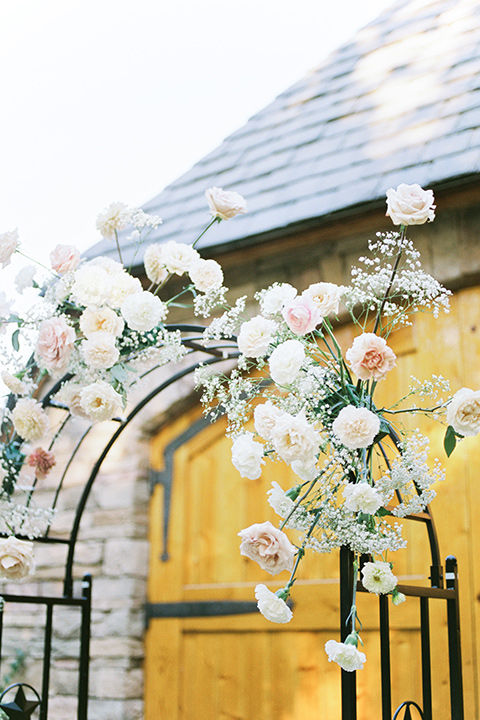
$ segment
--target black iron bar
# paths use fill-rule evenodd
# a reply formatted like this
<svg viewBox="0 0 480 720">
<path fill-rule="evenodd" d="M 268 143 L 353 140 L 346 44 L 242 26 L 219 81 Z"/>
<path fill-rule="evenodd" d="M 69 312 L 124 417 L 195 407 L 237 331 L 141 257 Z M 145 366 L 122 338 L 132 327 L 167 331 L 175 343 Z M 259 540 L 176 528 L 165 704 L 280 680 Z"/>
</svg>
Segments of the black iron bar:
<svg viewBox="0 0 480 720">
<path fill-rule="evenodd" d="M 390 650 L 389 623 L 389 598 L 385 595 L 379 595 L 380 640 L 381 685 L 382 720 L 391 720 L 391 673 Z"/>
<path fill-rule="evenodd" d="M 340 619 L 341 625 L 340 632 L 341 642 L 345 640 L 350 631 L 347 622 L 351 610 L 353 583 L 353 552 L 346 547 L 340 548 Z M 347 672 L 342 669 L 341 676 L 342 720 L 357 720 L 356 684 L 356 672 Z"/>
<path fill-rule="evenodd" d="M 42 683 L 42 692 L 40 710 L 40 720 L 47 720 L 48 712 L 49 687 L 50 679 L 51 644 L 52 640 L 53 618 L 53 605 L 49 603 L 46 607 L 46 618 L 44 636 L 44 653 L 43 660 Z"/>
<path fill-rule="evenodd" d="M 3 623 L 4 607 L 4 603 L 3 596 L 0 600 L 0 605 L 1 603 L 0 610 L 0 670 L 1 668 L 2 651 L 3 647 Z"/>
<path fill-rule="evenodd" d="M 450 690 L 451 716 L 452 720 L 464 720 L 463 686 L 459 610 L 457 562 L 455 557 L 449 555 L 446 559 L 446 581 L 447 587 L 455 591 L 455 598 L 447 600 L 447 614 L 448 636 L 450 679 Z"/>
<path fill-rule="evenodd" d="M 431 665 L 430 630 L 429 607 L 429 599 L 425 597 L 420 597 L 421 645 L 422 675 L 422 688 L 423 712 L 425 720 L 432 720 L 432 688 Z"/>
<path fill-rule="evenodd" d="M 90 657 L 91 616 L 92 578 L 90 574 L 86 574 L 83 579 L 82 584 L 82 596 L 85 602 L 82 608 L 81 626 L 80 649 L 79 681 L 77 715 L 78 720 L 87 720 L 88 706 L 89 665 Z"/>
</svg>

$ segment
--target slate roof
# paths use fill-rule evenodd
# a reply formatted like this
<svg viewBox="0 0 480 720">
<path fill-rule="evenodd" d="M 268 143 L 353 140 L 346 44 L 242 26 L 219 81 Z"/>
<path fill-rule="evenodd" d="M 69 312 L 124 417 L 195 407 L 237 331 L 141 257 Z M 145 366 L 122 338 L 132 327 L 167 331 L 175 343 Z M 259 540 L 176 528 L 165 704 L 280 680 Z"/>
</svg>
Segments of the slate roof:
<svg viewBox="0 0 480 720">
<path fill-rule="evenodd" d="M 146 211 L 160 215 L 164 221 L 151 241 L 173 240 L 191 243 L 209 220 L 204 190 L 212 186 L 239 191 L 248 201 L 248 214 L 220 224 L 206 235 L 202 247 L 223 246 L 228 243 L 255 242 L 335 215 L 385 198 L 385 189 L 403 182 L 432 186 L 480 174 L 480 5 L 478 0 L 399 0 L 293 86 L 285 91 L 215 149 L 143 207 Z M 107 252 L 112 244 L 101 241 L 89 251 L 88 256 Z M 126 239 L 122 239 L 124 260 L 129 260 L 133 249 Z"/>
</svg>

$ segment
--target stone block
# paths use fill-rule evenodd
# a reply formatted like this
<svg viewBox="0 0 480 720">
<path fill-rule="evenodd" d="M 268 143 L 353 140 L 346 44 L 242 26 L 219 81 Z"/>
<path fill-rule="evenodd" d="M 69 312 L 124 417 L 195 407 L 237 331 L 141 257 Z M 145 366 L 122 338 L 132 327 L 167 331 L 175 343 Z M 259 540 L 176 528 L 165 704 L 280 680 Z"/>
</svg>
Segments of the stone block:
<svg viewBox="0 0 480 720">
<path fill-rule="evenodd" d="M 116 576 L 137 576 L 143 578 L 147 577 L 149 543 L 145 540 L 121 539 L 110 539 L 106 541 L 105 549 L 104 572 L 109 575 Z"/>
</svg>

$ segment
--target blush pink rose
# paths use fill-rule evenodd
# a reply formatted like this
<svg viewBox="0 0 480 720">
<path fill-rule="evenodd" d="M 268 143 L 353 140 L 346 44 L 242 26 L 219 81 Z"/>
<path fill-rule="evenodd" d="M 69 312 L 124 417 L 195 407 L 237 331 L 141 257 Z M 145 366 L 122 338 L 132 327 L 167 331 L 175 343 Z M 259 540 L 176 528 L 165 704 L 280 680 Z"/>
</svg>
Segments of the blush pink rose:
<svg viewBox="0 0 480 720">
<path fill-rule="evenodd" d="M 396 356 L 384 339 L 373 333 L 365 333 L 354 339 L 352 347 L 347 350 L 346 354 L 346 358 L 352 370 L 359 379 L 364 380 L 374 379 L 376 381 L 384 379 L 386 375 L 395 365 Z"/>
<path fill-rule="evenodd" d="M 63 274 L 74 269 L 79 265 L 80 259 L 80 253 L 76 246 L 57 244 L 50 254 L 50 260 L 52 269 L 60 274 Z"/>
<path fill-rule="evenodd" d="M 284 570 L 292 571 L 296 549 L 290 542 L 286 534 L 274 526 L 269 520 L 263 523 L 256 523 L 238 533 L 242 540 L 240 547 L 240 553 L 258 563 L 261 568 L 274 576 Z"/>
<path fill-rule="evenodd" d="M 304 335 L 313 331 L 322 320 L 318 307 L 310 295 L 303 294 L 293 299 L 285 305 L 282 311 L 282 315 L 290 330 L 297 335 Z"/>
<path fill-rule="evenodd" d="M 42 364 L 51 374 L 58 374 L 66 370 L 75 339 L 75 332 L 73 328 L 68 325 L 63 317 L 55 317 L 44 320 L 41 324 L 36 347 L 36 353 Z"/>
</svg>

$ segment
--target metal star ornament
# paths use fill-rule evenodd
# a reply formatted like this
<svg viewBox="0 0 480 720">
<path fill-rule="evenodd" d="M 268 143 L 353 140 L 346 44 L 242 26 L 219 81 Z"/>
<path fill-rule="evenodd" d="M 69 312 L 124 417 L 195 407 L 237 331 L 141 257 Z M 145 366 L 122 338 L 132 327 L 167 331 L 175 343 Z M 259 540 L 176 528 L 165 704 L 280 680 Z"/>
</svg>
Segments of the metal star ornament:
<svg viewBox="0 0 480 720">
<path fill-rule="evenodd" d="M 0 703 L 0 708 L 7 716 L 11 720 L 30 720 L 32 715 L 40 704 L 40 700 L 27 700 L 22 685 L 19 685 L 13 702 L 5 703 Z"/>
</svg>

